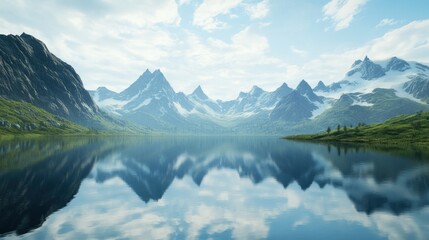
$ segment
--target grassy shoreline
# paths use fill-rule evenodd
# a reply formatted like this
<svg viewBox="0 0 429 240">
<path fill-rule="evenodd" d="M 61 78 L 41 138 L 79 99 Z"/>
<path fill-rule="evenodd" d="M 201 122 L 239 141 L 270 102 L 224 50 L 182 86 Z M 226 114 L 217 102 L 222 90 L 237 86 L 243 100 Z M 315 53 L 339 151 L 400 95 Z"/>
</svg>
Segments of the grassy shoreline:
<svg viewBox="0 0 429 240">
<path fill-rule="evenodd" d="M 341 126 L 335 130 L 329 132 L 313 134 L 286 136 L 285 139 L 293 140 L 319 142 L 329 142 L 352 143 L 365 144 L 388 145 L 419 145 L 429 147 L 429 112 L 420 112 L 420 113 L 409 115 L 401 115 L 388 120 L 382 123 L 352 127 L 343 127 Z"/>
</svg>

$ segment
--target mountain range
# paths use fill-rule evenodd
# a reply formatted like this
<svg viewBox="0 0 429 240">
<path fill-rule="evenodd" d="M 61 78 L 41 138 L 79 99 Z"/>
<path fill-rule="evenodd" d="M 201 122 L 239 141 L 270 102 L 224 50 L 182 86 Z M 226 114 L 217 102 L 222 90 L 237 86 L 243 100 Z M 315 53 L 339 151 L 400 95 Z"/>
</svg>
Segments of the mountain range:
<svg viewBox="0 0 429 240">
<path fill-rule="evenodd" d="M 161 131 L 193 131 L 213 133 L 254 133 L 261 134 L 294 133 L 311 132 L 324 130 L 327 126 L 346 125 L 355 125 L 359 123 L 370 123 L 383 121 L 394 116 L 429 110 L 429 67 L 416 62 L 408 62 L 396 57 L 383 61 L 373 61 L 366 57 L 364 59 L 355 61 L 343 79 L 327 86 L 322 80 L 313 88 L 303 79 L 294 90 L 284 83 L 272 92 L 265 91 L 256 85 L 248 92 L 240 92 L 237 98 L 230 101 L 214 100 L 208 97 L 199 85 L 189 96 L 181 92 L 175 92 L 160 70 L 151 71 L 147 70 L 132 84 L 119 94 L 102 87 L 90 92 L 95 102 L 103 109 L 117 116 L 138 124 L 142 124 Z"/>
<path fill-rule="evenodd" d="M 160 70 L 151 71 L 147 70 L 127 88 L 119 93 L 100 86 L 96 91 L 86 91 L 81 80 L 72 67 L 51 53 L 43 42 L 23 32 L 20 36 L 10 35 L 0 35 L 0 98 L 26 102 L 43 109 L 56 116 L 64 118 L 84 126 L 98 129 L 121 128 L 125 125 L 140 126 L 145 129 L 150 129 L 154 132 L 176 133 L 229 134 L 260 134 L 277 135 L 314 132 L 324 130 L 329 126 L 379 122 L 395 116 L 429 110 L 429 67 L 421 63 L 408 61 L 395 57 L 381 61 L 373 61 L 366 57 L 353 63 L 343 79 L 328 85 L 321 81 L 313 88 L 303 79 L 294 90 L 285 83 L 270 93 L 255 85 L 249 92 L 240 92 L 236 99 L 228 101 L 214 100 L 207 96 L 200 85 L 191 93 L 176 92 Z M 0 120 L 8 117 L 0 116 Z"/>
</svg>

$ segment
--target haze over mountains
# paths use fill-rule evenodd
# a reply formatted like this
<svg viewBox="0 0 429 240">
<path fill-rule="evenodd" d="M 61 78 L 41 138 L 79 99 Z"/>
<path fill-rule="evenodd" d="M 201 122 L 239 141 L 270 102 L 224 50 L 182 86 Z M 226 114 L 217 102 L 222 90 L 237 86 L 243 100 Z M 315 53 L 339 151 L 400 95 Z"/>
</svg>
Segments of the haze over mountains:
<svg viewBox="0 0 429 240">
<path fill-rule="evenodd" d="M 160 70 L 151 71 L 147 70 L 124 91 L 117 93 L 103 87 L 89 93 L 84 89 L 81 79 L 71 66 L 54 56 L 42 42 L 24 32 L 21 36 L 0 35 L 0 97 L 27 102 L 56 115 L 86 126 L 106 129 L 107 124 L 123 125 L 127 122 L 150 128 L 153 132 L 219 134 L 274 134 L 279 135 L 295 133 L 306 133 L 325 130 L 329 126 L 334 127 L 338 124 L 345 125 L 354 125 L 361 122 L 368 123 L 379 122 L 400 114 L 407 114 L 429 110 L 429 67 L 420 63 L 405 60 L 395 57 L 382 61 L 373 61 L 366 57 L 362 60 L 355 60 L 350 69 L 340 81 L 328 85 L 321 81 L 313 89 L 304 79 L 294 90 L 284 83 L 271 93 L 255 86 L 248 92 L 240 92 L 236 99 L 228 101 L 210 99 L 199 85 L 190 95 L 175 91 Z"/>
<path fill-rule="evenodd" d="M 416 62 L 408 62 L 396 57 L 383 61 L 373 61 L 366 57 L 362 60 L 356 60 L 351 66 L 350 70 L 341 81 L 327 85 L 321 81 L 313 88 L 303 79 L 295 90 L 284 83 L 271 93 L 266 91 L 255 85 L 249 93 L 241 92 L 235 100 L 227 101 L 210 99 L 199 85 L 190 95 L 174 91 L 160 70 L 151 71 L 147 70 L 129 87 L 120 93 L 116 93 L 105 88 L 101 87 L 91 93 L 96 103 L 103 109 L 117 116 L 122 117 L 130 121 L 164 131 L 185 131 L 251 133 L 269 133 L 302 132 L 321 131 L 328 126 L 345 125 L 354 125 L 361 122 L 368 123 L 379 122 L 400 114 L 408 114 L 429 109 L 429 67 Z"/>
</svg>

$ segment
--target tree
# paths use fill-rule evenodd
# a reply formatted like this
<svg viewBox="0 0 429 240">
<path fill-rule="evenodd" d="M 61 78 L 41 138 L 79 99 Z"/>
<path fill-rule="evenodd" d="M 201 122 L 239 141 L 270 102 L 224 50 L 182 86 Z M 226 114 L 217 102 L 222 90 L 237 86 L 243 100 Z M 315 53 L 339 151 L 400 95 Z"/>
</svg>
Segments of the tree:
<svg viewBox="0 0 429 240">
<path fill-rule="evenodd" d="M 331 132 L 331 128 L 328 126 L 327 130 L 326 130 L 328 134 Z"/>
<path fill-rule="evenodd" d="M 344 132 L 347 132 L 347 126 L 345 124 L 343 128 Z"/>
<path fill-rule="evenodd" d="M 338 133 L 339 132 L 341 128 L 341 127 L 338 123 L 337 128 Z"/>
</svg>

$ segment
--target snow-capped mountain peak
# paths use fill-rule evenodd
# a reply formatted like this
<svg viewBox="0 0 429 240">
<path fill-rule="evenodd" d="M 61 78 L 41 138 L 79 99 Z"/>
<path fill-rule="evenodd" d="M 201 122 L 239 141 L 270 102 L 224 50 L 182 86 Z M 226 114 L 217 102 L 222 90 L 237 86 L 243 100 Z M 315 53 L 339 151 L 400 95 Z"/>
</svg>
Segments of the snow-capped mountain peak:
<svg viewBox="0 0 429 240">
<path fill-rule="evenodd" d="M 296 89 L 297 92 L 303 96 L 307 97 L 311 102 L 318 102 L 322 103 L 323 102 L 322 98 L 321 98 L 314 93 L 310 85 L 303 79 L 299 84 Z"/>
<path fill-rule="evenodd" d="M 120 98 L 124 100 L 132 98 L 142 94 L 158 94 L 156 93 L 168 95 L 171 98 L 175 94 L 174 91 L 167 80 L 163 74 L 160 70 L 156 70 L 152 73 L 147 69 L 139 78 L 126 89 L 120 93 Z"/>
<path fill-rule="evenodd" d="M 359 77 L 365 80 L 370 80 L 375 79 L 381 77 L 385 75 L 385 72 L 382 66 L 373 62 L 366 56 L 363 61 L 358 60 L 352 65 L 352 69 L 347 73 L 347 76 L 350 77 L 358 73 L 362 75 Z"/>
<path fill-rule="evenodd" d="M 318 122 L 325 126 L 329 123 L 345 123 L 350 124 L 354 121 L 377 121 L 386 119 L 386 110 L 389 114 L 406 113 L 411 113 L 429 106 L 425 102 L 429 102 L 429 67 L 419 63 L 405 61 L 396 57 L 380 61 L 373 61 L 366 57 L 362 60 L 358 60 L 354 62 L 351 69 L 344 79 L 327 86 L 323 81 L 319 81 L 314 89 L 303 79 L 293 91 L 285 82 L 272 92 L 268 92 L 255 85 L 249 92 L 241 92 L 237 98 L 229 101 L 211 100 L 199 85 L 191 94 L 175 93 L 161 71 L 157 70 L 153 72 L 147 70 L 125 91 L 113 97 L 102 100 L 94 98 L 100 106 L 106 110 L 116 113 L 133 122 L 157 129 L 185 129 L 195 131 L 205 128 L 209 132 L 227 131 L 231 129 L 238 130 L 248 128 L 252 129 L 260 123 L 269 129 L 273 120 L 279 124 L 295 122 L 306 120 Z M 99 88 L 93 96 L 99 96 L 109 92 L 105 88 Z M 362 119 L 363 114 L 369 113 L 376 109 L 370 120 Z M 345 118 L 337 119 L 337 111 L 343 111 Z M 383 108 L 385 100 L 389 102 L 389 110 Z M 344 101 L 348 96 L 350 101 Z"/>
<path fill-rule="evenodd" d="M 385 70 L 388 71 L 393 70 L 403 72 L 411 68 L 409 63 L 404 60 L 400 59 L 396 57 L 394 57 L 390 59 L 387 65 Z"/>
</svg>

